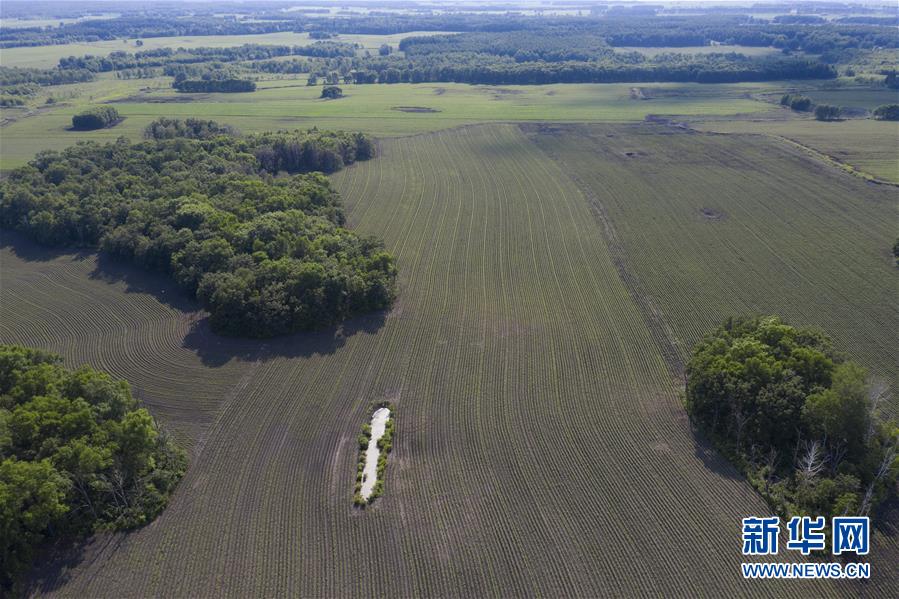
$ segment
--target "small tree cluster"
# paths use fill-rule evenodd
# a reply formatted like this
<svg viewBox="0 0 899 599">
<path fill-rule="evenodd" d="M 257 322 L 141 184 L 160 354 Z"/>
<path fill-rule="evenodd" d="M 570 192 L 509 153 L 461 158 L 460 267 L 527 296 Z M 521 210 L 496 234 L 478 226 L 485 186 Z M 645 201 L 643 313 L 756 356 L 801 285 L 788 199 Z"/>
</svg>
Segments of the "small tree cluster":
<svg viewBox="0 0 899 599">
<path fill-rule="evenodd" d="M 30 348 L 0 345 L 0 532 L 0 595 L 13 589 L 19 576 L 29 565 L 38 547 L 48 539 L 86 535 L 93 531 L 125 529 L 145 525 L 163 510 L 173 489 L 186 469 L 186 456 L 160 431 L 147 411 L 139 407 L 131 395 L 129 385 L 85 366 L 73 372 L 62 367 L 58 356 Z"/>
<path fill-rule="evenodd" d="M 208 139 L 223 135 L 236 135 L 237 131 L 231 126 L 219 124 L 215 121 L 190 118 L 184 120 L 161 117 L 153 122 L 145 128 L 144 138 L 156 140 L 179 138 L 198 139 Z"/>
<path fill-rule="evenodd" d="M 96 106 L 77 114 L 72 117 L 72 128 L 76 130 L 94 130 L 109 127 L 114 125 L 119 121 L 120 117 L 118 112 L 114 107 L 108 106 Z"/>
<path fill-rule="evenodd" d="M 840 107 L 826 104 L 820 104 L 815 106 L 814 113 L 816 120 L 823 121 L 831 121 L 838 120 L 841 114 L 841 110 Z"/>
<path fill-rule="evenodd" d="M 878 106 L 873 112 L 874 119 L 880 120 L 895 121 L 899 120 L 899 104 L 889 104 Z"/>
<path fill-rule="evenodd" d="M 814 105 L 812 99 L 807 96 L 791 94 L 785 94 L 781 97 L 780 104 L 789 108 L 795 111 L 804 112 L 808 112 L 812 110 Z"/>
<path fill-rule="evenodd" d="M 835 354 L 830 339 L 816 330 L 795 328 L 771 316 L 741 320 L 730 320 L 696 346 L 687 367 L 686 406 L 693 422 L 739 465 L 776 511 L 784 515 L 867 515 L 894 492 L 899 465 L 899 427 L 877 420 L 877 406 L 885 400 L 886 386 L 869 383 L 864 368 Z"/>
<path fill-rule="evenodd" d="M 320 97 L 324 99 L 337 99 L 343 97 L 343 92 L 341 88 L 333 85 L 330 85 L 323 87 Z"/>
</svg>

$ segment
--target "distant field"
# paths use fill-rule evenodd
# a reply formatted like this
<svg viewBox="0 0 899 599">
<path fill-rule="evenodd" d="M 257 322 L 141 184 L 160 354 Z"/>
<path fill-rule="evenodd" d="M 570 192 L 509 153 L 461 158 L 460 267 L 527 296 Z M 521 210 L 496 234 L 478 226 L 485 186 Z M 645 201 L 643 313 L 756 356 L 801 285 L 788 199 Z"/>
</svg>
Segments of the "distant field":
<svg viewBox="0 0 899 599">
<path fill-rule="evenodd" d="M 721 132 L 754 133 L 785 137 L 805 145 L 881 179 L 899 183 L 899 123 L 866 119 L 856 119 L 830 123 L 821 122 L 811 119 L 793 119 L 776 121 L 726 120 L 697 121 L 693 125 L 696 129 Z"/>
<path fill-rule="evenodd" d="M 105 56 L 114 51 L 132 52 L 162 48 L 230 47 L 248 44 L 279 45 L 307 45 L 313 43 L 306 33 L 280 32 L 267 34 L 175 37 L 141 38 L 144 46 L 136 46 L 135 39 L 91 42 L 44 46 L 11 48 L 2 50 L 2 62 L 4 66 L 47 68 L 56 66 L 60 58 L 86 55 Z M 414 35 L 428 35 L 434 33 L 420 31 L 389 35 L 370 35 L 342 34 L 332 40 L 337 41 L 362 44 L 365 50 L 375 51 L 384 43 L 396 46 L 402 38 Z"/>
<path fill-rule="evenodd" d="M 698 54 L 725 53 L 737 53 L 749 56 L 762 56 L 779 53 L 778 48 L 768 47 L 758 47 L 734 45 L 721 45 L 717 46 L 700 46 L 678 47 L 627 47 L 625 46 L 613 48 L 617 52 L 636 52 L 651 57 L 667 53 Z"/>
<path fill-rule="evenodd" d="M 0 338 L 60 350 L 74 365 L 85 360 L 135 382 L 160 420 L 191 440 L 194 459 L 171 504 L 154 524 L 126 537 L 99 536 L 63 575 L 45 579 L 43 590 L 70 596 L 184 595 L 191 596 L 434 596 L 448 589 L 465 596 L 692 596 L 699 586 L 711 596 L 890 594 L 890 556 L 878 531 L 872 555 L 874 578 L 864 589 L 824 582 L 786 581 L 746 585 L 739 572 L 740 517 L 768 512 L 761 500 L 732 468 L 696 442 L 681 406 L 657 327 L 621 266 L 618 248 L 576 180 L 531 141 L 552 145 L 607 206 L 632 268 L 640 270 L 678 335 L 691 340 L 724 309 L 750 308 L 725 295 L 721 303 L 710 303 L 701 285 L 741 287 L 732 256 L 767 294 L 815 251 L 825 278 L 788 283 L 786 298 L 806 300 L 814 289 L 834 300 L 821 317 L 802 312 L 813 323 L 879 298 L 883 283 L 861 280 L 869 273 L 891 276 L 866 254 L 885 226 L 874 222 L 872 239 L 840 257 L 854 231 L 867 228 L 874 216 L 843 217 L 830 210 L 837 195 L 872 204 L 872 215 L 881 214 L 883 200 L 856 179 L 833 177 L 767 141 L 672 133 L 662 128 L 601 127 L 565 135 L 551 129 L 524 133 L 517 125 L 489 125 L 381 141 L 379 157 L 336 175 L 353 227 L 382 237 L 398 258 L 401 299 L 388 316 L 352 322 L 342 331 L 256 342 L 221 339 L 209 334 L 201 317 L 155 278 L 78 256 L 46 257 L 20 242 L 3 251 L 4 283 L 0 288 Z M 364 513 L 351 509 L 356 437 L 370 402 L 384 397 L 396 406 L 397 429 L 384 498 Z M 883 335 L 861 320 L 885 314 L 870 308 L 836 329 L 841 343 L 864 338 L 873 344 L 865 357 L 878 353 Z M 791 250 L 775 239 L 770 252 L 751 235 L 762 227 L 775 234 L 792 223 L 804 244 Z M 792 206 L 743 193 L 755 185 L 768 190 L 767 176 L 783 185 Z M 689 255 L 706 242 L 725 257 L 687 258 L 668 242 L 681 238 Z M 696 215 L 699 205 L 726 211 L 729 220 L 709 224 Z M 690 553 L 690 569 L 670 560 L 686 546 L 702 548 Z M 621 151 L 649 151 L 658 161 L 624 158 Z M 844 297 L 848 284 L 860 290 L 858 300 Z M 719 226 L 724 231 L 704 237 L 698 231 Z M 859 334 L 845 336 L 849 323 L 860 325 Z M 771 282 L 755 274 L 773 267 Z M 651 260 L 658 275 L 643 271 Z M 836 241 L 825 237 L 840 225 Z M 846 274 L 854 260 L 860 272 Z"/>
<path fill-rule="evenodd" d="M 74 96 L 66 100 L 67 105 L 54 108 L 42 114 L 21 118 L 22 109 L 7 110 L 2 113 L 19 120 L 0 129 L 4 144 L 0 168 L 7 169 L 25 164 L 40 149 L 61 149 L 82 139 L 114 139 L 121 135 L 137 140 L 147 124 L 159 116 L 212 118 L 246 132 L 313 127 L 362 130 L 380 136 L 394 136 L 438 130 L 471 123 L 519 121 L 615 122 L 643 120 L 647 114 L 676 115 L 710 115 L 761 114 L 777 109 L 770 104 L 750 99 L 748 94 L 784 88 L 782 84 L 701 85 L 697 84 L 645 84 L 641 87 L 652 100 L 633 99 L 630 84 L 566 84 L 539 86 L 477 86 L 462 84 L 343 85 L 346 97 L 338 100 L 320 100 L 321 87 L 306 87 L 304 78 L 260 82 L 258 91 L 245 94 L 177 94 L 170 86 L 169 77 L 155 80 L 109 80 L 52 89 L 72 88 Z M 92 132 L 67 132 L 72 115 L 93 103 L 112 101 L 126 121 L 111 129 Z M 426 110 L 417 112 L 402 111 L 402 107 Z M 145 86 L 153 91 L 141 93 Z"/>
<path fill-rule="evenodd" d="M 4 18 L 0 19 L 0 27 L 12 29 L 39 27 L 55 27 L 61 24 L 69 24 L 94 20 L 105 20 L 119 17 L 121 13 L 113 13 L 101 13 L 75 18 L 58 18 L 54 19 L 50 18 L 21 19 L 17 18 Z"/>
<path fill-rule="evenodd" d="M 842 107 L 861 108 L 873 111 L 877 107 L 884 104 L 894 104 L 899 103 L 899 91 L 885 88 L 878 89 L 864 88 L 843 88 L 820 90 L 814 89 L 801 91 L 810 96 L 816 103 L 836 105 Z"/>
<path fill-rule="evenodd" d="M 896 301 L 897 273 L 890 250 L 896 238 L 896 188 L 869 184 L 817 161 L 788 146 L 759 136 L 691 134 L 649 130 L 644 127 L 556 128 L 537 128 L 532 137 L 564 166 L 602 206 L 615 231 L 625 265 L 658 310 L 682 356 L 705 332 L 730 315 L 774 312 L 798 324 L 819 326 L 833 334 L 837 345 L 899 390 L 899 350 L 894 339 L 899 317 Z M 899 414 L 899 396 L 894 395 L 888 411 Z"/>
</svg>

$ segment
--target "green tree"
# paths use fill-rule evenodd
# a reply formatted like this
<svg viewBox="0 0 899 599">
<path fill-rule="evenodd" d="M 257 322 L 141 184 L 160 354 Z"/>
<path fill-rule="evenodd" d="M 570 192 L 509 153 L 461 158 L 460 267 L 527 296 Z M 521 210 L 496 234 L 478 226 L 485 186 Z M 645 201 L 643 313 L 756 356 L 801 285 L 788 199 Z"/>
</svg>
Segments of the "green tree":
<svg viewBox="0 0 899 599">
<path fill-rule="evenodd" d="M 2 547 L 0 570 L 0 588 L 8 590 L 13 588 L 20 572 L 29 566 L 35 550 L 53 528 L 69 510 L 65 500 L 69 485 L 65 477 L 55 470 L 48 459 L 37 461 L 19 461 L 13 457 L 4 459 L 0 465 L 0 536 Z"/>
<path fill-rule="evenodd" d="M 872 112 L 875 119 L 880 120 L 896 121 L 899 120 L 899 104 L 888 104 L 879 106 Z"/>
<path fill-rule="evenodd" d="M 841 111 L 840 107 L 824 104 L 815 105 L 814 114 L 816 119 L 820 121 L 832 121 L 836 120 L 840 117 Z"/>
</svg>

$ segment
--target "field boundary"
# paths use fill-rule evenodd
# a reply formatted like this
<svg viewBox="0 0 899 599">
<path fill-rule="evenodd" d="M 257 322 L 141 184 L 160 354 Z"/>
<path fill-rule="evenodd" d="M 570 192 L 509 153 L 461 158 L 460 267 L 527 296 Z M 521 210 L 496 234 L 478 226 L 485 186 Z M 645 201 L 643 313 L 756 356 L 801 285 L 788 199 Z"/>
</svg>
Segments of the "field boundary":
<svg viewBox="0 0 899 599">
<path fill-rule="evenodd" d="M 868 182 L 880 185 L 899 187 L 899 183 L 882 179 L 818 150 L 791 138 L 783 136 L 762 133 L 760 134 L 773 139 L 797 149 L 817 160 L 851 175 L 862 179 Z"/>
<path fill-rule="evenodd" d="M 628 265 L 626 250 L 620 241 L 612 220 L 598 195 L 562 160 L 551 150 L 535 143 L 536 147 L 559 167 L 572 182 L 587 201 L 592 213 L 600 225 L 611 258 L 619 277 L 638 309 L 673 378 L 679 382 L 683 380 L 685 366 L 683 349 L 675 334 L 668 325 L 662 310 L 654 301 L 638 277 Z M 518 123 L 519 127 L 530 140 L 535 132 L 537 134 L 550 123 Z"/>
</svg>

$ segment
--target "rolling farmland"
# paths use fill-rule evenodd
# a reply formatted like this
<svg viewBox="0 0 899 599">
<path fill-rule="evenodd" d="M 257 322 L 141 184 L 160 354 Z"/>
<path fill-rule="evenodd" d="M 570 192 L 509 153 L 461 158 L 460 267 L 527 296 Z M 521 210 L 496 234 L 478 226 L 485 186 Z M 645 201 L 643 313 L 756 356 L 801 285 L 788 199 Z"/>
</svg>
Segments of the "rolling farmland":
<svg viewBox="0 0 899 599">
<path fill-rule="evenodd" d="M 532 138 L 580 181 L 583 189 L 607 213 L 623 262 L 666 325 L 681 358 L 702 335 L 731 314 L 776 313 L 799 324 L 819 326 L 832 333 L 839 347 L 897 388 L 899 356 L 894 335 L 899 316 L 896 305 L 896 272 L 890 251 L 895 238 L 896 187 L 867 183 L 810 158 L 792 146 L 759 136 L 673 133 L 660 127 L 584 128 L 532 128 Z M 887 411 L 896 415 L 898 403 L 895 399 Z"/>
<path fill-rule="evenodd" d="M 788 120 L 720 120 L 698 120 L 692 125 L 699 130 L 727 133 L 753 133 L 781 137 L 797 142 L 840 162 L 848 164 L 875 177 L 899 184 L 899 122 L 854 119 L 827 123 L 805 118 L 792 118 Z"/>
<path fill-rule="evenodd" d="M 567 84 L 536 86 L 475 86 L 451 83 L 433 84 L 344 85 L 345 97 L 332 101 L 320 99 L 321 87 L 307 87 L 304 78 L 260 81 L 256 92 L 233 94 L 178 94 L 170 87 L 170 78 L 131 80 L 102 79 L 91 83 L 53 87 L 65 102 L 25 117 L 23 109 L 3 109 L 2 116 L 15 120 L 2 126 L 4 146 L 0 169 L 6 170 L 23 165 L 42 149 L 62 149 L 83 140 L 111 141 L 121 136 L 139 140 L 145 127 L 156 118 L 210 118 L 236 127 L 244 133 L 311 127 L 360 130 L 378 136 L 409 135 L 475 123 L 519 121 L 563 121 L 576 122 L 641 121 L 649 114 L 723 116 L 750 113 L 769 114 L 772 105 L 747 98 L 748 93 L 782 91 L 781 84 L 744 84 L 705 86 L 697 84 L 655 84 L 645 87 L 649 100 L 632 99 L 630 84 Z M 112 128 L 89 132 L 68 131 L 72 115 L 93 104 L 110 102 L 126 120 Z M 396 109 L 402 106 L 426 107 L 434 112 L 403 112 Z"/>
<path fill-rule="evenodd" d="M 81 596 L 192 595 L 400 595 L 583 595 L 834 595 L 849 589 L 822 582 L 743 583 L 738 567 L 740 518 L 768 510 L 737 472 L 695 440 L 681 408 L 665 336 L 685 344 L 729 310 L 785 308 L 768 297 L 781 284 L 785 298 L 806 302 L 785 316 L 831 326 L 838 342 L 873 367 L 884 368 L 894 350 L 885 337 L 894 322 L 888 254 L 878 251 L 890 207 L 885 191 L 832 172 L 765 139 L 675 134 L 658 127 L 599 127 L 561 137 L 558 128 L 483 125 L 381 141 L 381 156 L 335 175 L 354 227 L 383 237 L 399 261 L 400 301 L 391 314 L 349 322 L 343 330 L 259 342 L 227 340 L 208 333 L 202 315 L 159 279 L 102 262 L 92 255 L 47 255 L 14 238 L 1 252 L 0 333 L 4 342 L 23 342 L 58 351 L 73 365 L 86 361 L 134 382 L 147 406 L 191 448 L 191 467 L 166 512 L 154 524 L 128 536 L 99 536 L 69 573 L 47 568 L 43 590 Z M 372 401 L 389 400 L 399 409 L 384 497 L 364 512 L 351 508 L 358 432 Z M 887 595 L 894 581 L 875 558 L 895 556 L 895 540 L 876 535 L 869 595 Z M 764 172 L 787 190 L 786 198 L 744 191 L 765 186 Z M 839 323 L 862 300 L 870 309 Z M 770 239 L 789 229 L 796 243 Z M 660 271 L 658 252 L 670 252 L 670 262 Z M 842 211 L 839 202 L 852 202 L 860 210 Z M 798 264 L 814 275 L 796 276 Z"/>
</svg>

